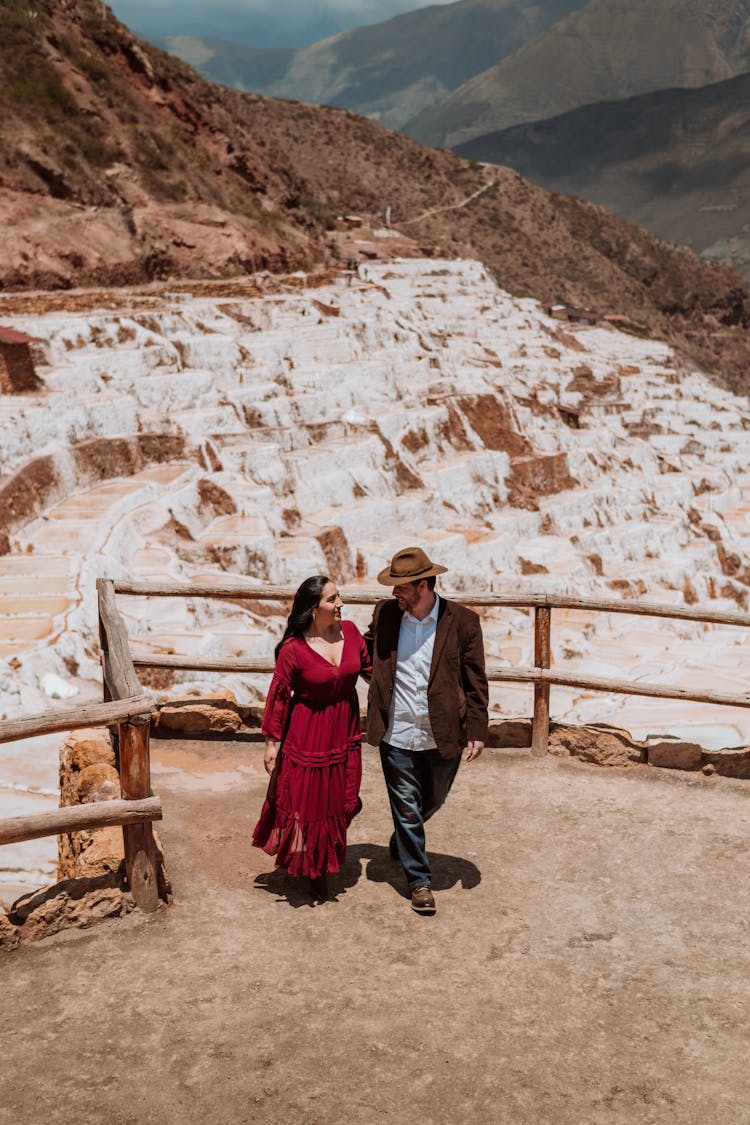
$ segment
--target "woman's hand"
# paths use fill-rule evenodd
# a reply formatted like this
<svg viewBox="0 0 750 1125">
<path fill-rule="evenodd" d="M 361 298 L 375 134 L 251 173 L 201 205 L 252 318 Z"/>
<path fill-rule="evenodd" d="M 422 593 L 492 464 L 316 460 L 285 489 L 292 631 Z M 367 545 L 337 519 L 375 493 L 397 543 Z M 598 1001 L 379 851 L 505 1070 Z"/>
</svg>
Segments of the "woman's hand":
<svg viewBox="0 0 750 1125">
<path fill-rule="evenodd" d="M 266 741 L 266 747 L 264 755 L 264 766 L 269 776 L 273 773 L 275 766 L 278 752 L 276 744 L 274 740 L 268 739 Z"/>
</svg>

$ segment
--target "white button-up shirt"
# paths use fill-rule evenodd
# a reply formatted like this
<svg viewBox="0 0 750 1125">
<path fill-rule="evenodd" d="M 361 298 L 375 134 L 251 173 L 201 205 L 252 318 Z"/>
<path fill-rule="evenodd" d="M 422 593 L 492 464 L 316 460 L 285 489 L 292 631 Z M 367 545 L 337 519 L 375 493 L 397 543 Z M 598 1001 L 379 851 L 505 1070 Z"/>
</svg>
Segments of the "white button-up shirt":
<svg viewBox="0 0 750 1125">
<path fill-rule="evenodd" d="M 399 634 L 393 695 L 389 711 L 389 725 L 384 737 L 385 742 L 397 748 L 412 751 L 422 751 L 435 748 L 435 741 L 429 719 L 427 693 L 440 600 L 436 594 L 434 606 L 428 615 L 420 620 L 407 611 L 403 614 Z"/>
</svg>

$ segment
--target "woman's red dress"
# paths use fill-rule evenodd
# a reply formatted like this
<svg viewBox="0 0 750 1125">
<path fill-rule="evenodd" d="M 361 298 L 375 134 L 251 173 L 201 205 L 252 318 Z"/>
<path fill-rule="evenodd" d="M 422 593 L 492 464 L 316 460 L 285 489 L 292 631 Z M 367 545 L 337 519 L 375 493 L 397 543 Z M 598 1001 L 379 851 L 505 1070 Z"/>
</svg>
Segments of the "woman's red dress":
<svg viewBox="0 0 750 1125">
<path fill-rule="evenodd" d="M 291 875 L 315 878 L 327 872 L 338 872 L 346 852 L 346 828 L 361 808 L 359 789 L 361 781 L 361 728 L 356 683 L 359 674 L 369 678 L 372 666 L 363 637 L 352 621 L 341 622 L 344 640 L 340 666 L 334 666 L 301 638 L 289 638 L 280 650 L 265 709 L 261 733 L 282 743 L 258 823 L 253 831 L 253 844 L 276 856 L 276 867 L 285 867 Z"/>
</svg>

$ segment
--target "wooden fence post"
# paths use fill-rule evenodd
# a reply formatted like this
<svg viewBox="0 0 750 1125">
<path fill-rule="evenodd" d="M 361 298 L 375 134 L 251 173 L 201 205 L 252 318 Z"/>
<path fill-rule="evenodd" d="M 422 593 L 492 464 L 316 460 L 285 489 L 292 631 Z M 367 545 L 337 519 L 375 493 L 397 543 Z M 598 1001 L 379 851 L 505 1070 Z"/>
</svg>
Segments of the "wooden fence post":
<svg viewBox="0 0 750 1125">
<path fill-rule="evenodd" d="M 107 690 L 113 699 L 121 699 L 142 694 L 143 689 L 136 675 L 130 654 L 126 626 L 116 606 L 114 583 L 110 580 L 99 578 L 97 583 L 100 631 L 102 650 L 103 668 Z"/>
<path fill-rule="evenodd" d="M 546 683 L 536 683 L 534 687 L 534 703 L 532 733 L 532 755 L 537 756 L 545 756 L 548 750 L 550 685 Z M 546 607 L 536 607 L 534 622 L 534 663 L 537 668 L 549 669 L 551 654 L 551 609 Z"/>
<path fill-rule="evenodd" d="M 102 697 L 104 703 L 110 702 L 112 698 L 107 678 L 107 671 L 106 666 L 108 654 L 108 639 L 102 613 L 102 589 L 98 582 L 97 585 L 98 626 L 100 645 L 100 662 L 102 673 L 102 684 L 103 686 Z"/>
<path fill-rule="evenodd" d="M 155 845 L 151 823 L 123 826 L 123 833 L 126 875 L 131 892 L 139 908 L 146 912 L 156 911 L 158 904 L 158 884 L 155 854 Z M 135 719 L 119 725 L 120 776 L 122 795 L 124 799 L 137 800 L 151 796 L 149 738 L 150 720 L 142 721 Z"/>
</svg>

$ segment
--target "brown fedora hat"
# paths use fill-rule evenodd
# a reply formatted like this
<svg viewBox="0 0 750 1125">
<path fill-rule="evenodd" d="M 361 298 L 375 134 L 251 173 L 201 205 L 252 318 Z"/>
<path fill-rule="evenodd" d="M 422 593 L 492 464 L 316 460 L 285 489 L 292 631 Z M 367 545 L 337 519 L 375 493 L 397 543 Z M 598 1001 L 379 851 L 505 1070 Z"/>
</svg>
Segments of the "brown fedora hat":
<svg viewBox="0 0 750 1125">
<path fill-rule="evenodd" d="M 389 566 L 382 570 L 376 578 L 379 583 L 388 586 L 394 586 L 416 581 L 447 572 L 447 568 L 432 562 L 420 547 L 408 547 L 397 552 L 393 557 Z"/>
</svg>

